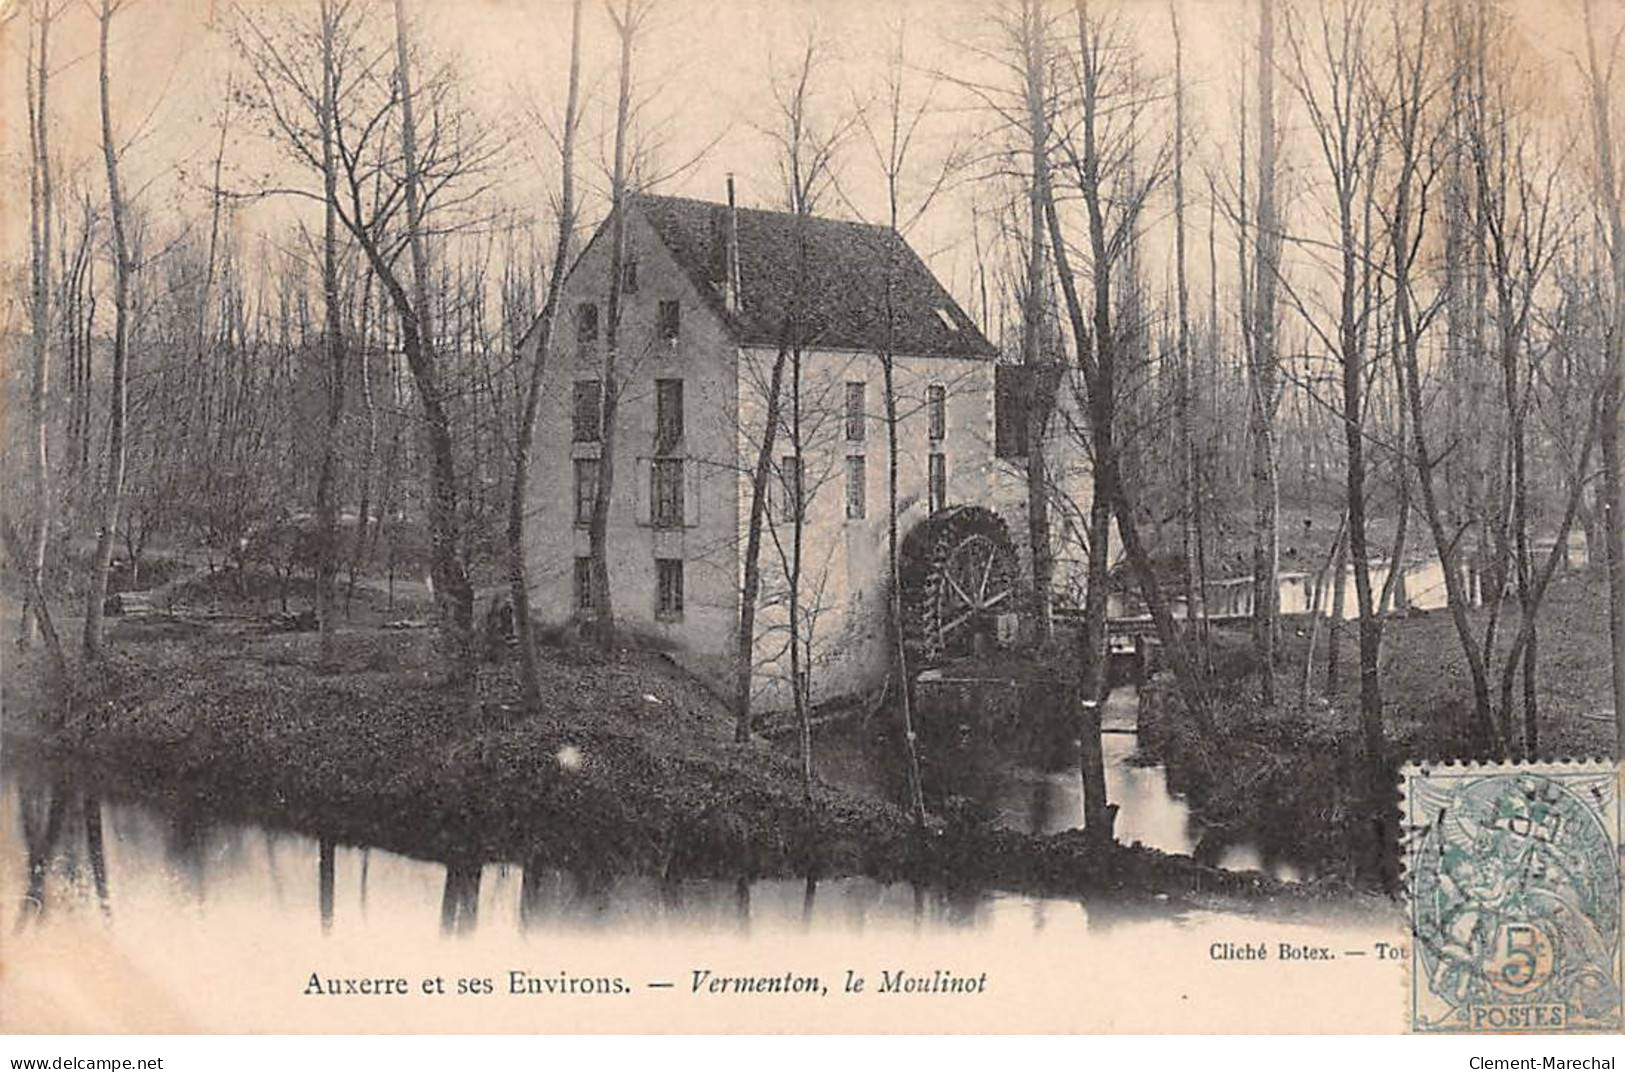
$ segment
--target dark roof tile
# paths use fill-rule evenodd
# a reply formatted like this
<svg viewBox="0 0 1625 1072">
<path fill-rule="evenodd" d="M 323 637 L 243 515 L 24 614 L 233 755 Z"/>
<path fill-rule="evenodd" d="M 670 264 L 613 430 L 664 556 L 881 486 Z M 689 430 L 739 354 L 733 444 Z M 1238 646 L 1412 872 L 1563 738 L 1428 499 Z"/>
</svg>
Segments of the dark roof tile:
<svg viewBox="0 0 1625 1072">
<path fill-rule="evenodd" d="M 729 313 L 723 302 L 728 211 L 726 205 L 679 197 L 643 195 L 637 199 L 640 210 L 710 305 L 730 326 L 741 344 L 776 346 L 781 336 L 797 273 L 798 223 L 806 244 L 806 342 L 809 347 L 877 352 L 885 348 L 887 259 L 895 263 L 892 292 L 893 354 L 988 359 L 997 352 L 904 240 L 890 228 L 810 216 L 798 220 L 796 214 L 743 208 L 737 210 L 742 298 L 738 312 Z"/>
</svg>

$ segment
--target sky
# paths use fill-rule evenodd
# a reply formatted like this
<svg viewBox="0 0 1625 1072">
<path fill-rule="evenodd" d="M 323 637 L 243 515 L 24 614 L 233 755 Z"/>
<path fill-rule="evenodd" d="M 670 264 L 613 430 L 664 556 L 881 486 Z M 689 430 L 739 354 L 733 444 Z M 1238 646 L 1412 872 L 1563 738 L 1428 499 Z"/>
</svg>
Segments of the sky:
<svg viewBox="0 0 1625 1072">
<path fill-rule="evenodd" d="M 1011 77 L 990 54 L 997 51 L 996 3 L 953 0 L 656 0 L 634 56 L 640 136 L 658 148 L 659 192 L 722 200 L 726 175 L 735 174 L 742 205 L 780 208 L 785 197 L 770 131 L 776 122 L 773 86 L 793 68 L 809 35 L 819 44 L 813 112 L 825 124 L 846 122 L 875 93 L 902 30 L 910 96 L 929 93 L 934 108 L 921 131 L 911 198 L 954 147 L 982 158 L 935 198 L 908 238 L 974 317 L 973 203 L 989 201 L 990 150 L 1000 138 L 994 118 L 969 85 L 1009 84 Z M 130 0 L 112 23 L 113 106 L 127 188 L 158 223 L 207 218 L 205 187 L 228 77 L 247 78 L 230 36 L 242 18 L 263 19 L 272 7 L 313 11 L 315 0 Z M 545 212 L 555 168 L 542 119 L 558 116 L 564 95 L 570 12 L 565 0 L 407 0 L 421 39 L 459 72 L 465 102 L 507 148 L 494 193 L 506 203 Z M 1171 8 L 1183 23 L 1190 118 L 1191 289 L 1206 293 L 1207 171 L 1226 181 L 1233 170 L 1235 109 L 1243 78 L 1252 78 L 1256 6 L 1246 0 L 1129 0 L 1112 6 L 1128 27 L 1149 83 L 1172 72 Z M 95 21 L 86 3 L 66 0 L 53 42 L 51 109 L 60 190 L 78 183 L 102 197 L 96 94 Z M 1583 45 L 1577 0 L 1509 0 L 1516 48 L 1527 55 L 1530 108 L 1559 143 L 1584 117 L 1574 67 Z M 9 195 L 0 200 L 0 246 L 14 290 L 27 242 L 24 0 L 0 0 L 1 167 Z M 601 215 L 613 109 L 616 41 L 602 1 L 585 7 L 584 55 L 587 101 L 580 166 L 591 220 Z M 853 127 L 837 163 L 838 184 L 819 204 L 824 215 L 885 220 L 884 186 L 860 127 Z M 240 110 L 227 140 L 227 182 L 243 189 L 283 167 L 282 158 Z M 1313 163 L 1301 112 L 1286 98 L 1281 109 L 1288 185 L 1307 198 L 1300 217 L 1312 219 Z M 238 213 L 239 239 L 281 234 L 304 209 L 287 198 L 271 198 Z M 1154 289 L 1167 279 L 1170 207 L 1162 198 L 1147 217 L 1147 262 Z M 1621 22 L 1621 4 L 1600 0 L 1599 18 Z M 1219 260 L 1233 262 L 1221 229 Z"/>
</svg>

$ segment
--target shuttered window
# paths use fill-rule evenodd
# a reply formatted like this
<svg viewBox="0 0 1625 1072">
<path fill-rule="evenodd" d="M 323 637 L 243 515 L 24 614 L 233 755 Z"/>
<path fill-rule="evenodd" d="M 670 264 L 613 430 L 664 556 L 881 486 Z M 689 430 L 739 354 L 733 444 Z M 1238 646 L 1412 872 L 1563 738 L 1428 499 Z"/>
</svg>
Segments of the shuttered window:
<svg viewBox="0 0 1625 1072">
<path fill-rule="evenodd" d="M 845 437 L 847 441 L 854 442 L 864 441 L 866 432 L 865 407 L 866 384 L 860 381 L 846 382 L 845 405 Z"/>
<path fill-rule="evenodd" d="M 860 454 L 847 457 L 846 515 L 847 519 L 863 519 L 866 515 L 866 458 Z"/>
<path fill-rule="evenodd" d="M 602 385 L 598 379 L 576 380 L 574 386 L 572 414 L 572 439 L 576 442 L 597 442 L 601 435 L 601 419 Z"/>
<path fill-rule="evenodd" d="M 574 473 L 574 521 L 577 526 L 590 524 L 599 481 L 599 460 L 594 458 L 573 459 Z"/>
<path fill-rule="evenodd" d="M 577 611 L 590 612 L 593 607 L 591 579 L 591 557 L 575 557 L 574 562 L 574 600 Z"/>
<path fill-rule="evenodd" d="M 596 304 L 588 302 L 578 304 L 576 311 L 576 334 L 578 347 L 584 349 L 596 344 L 599 329 L 598 308 Z"/>
<path fill-rule="evenodd" d="M 781 458 L 780 471 L 781 491 L 779 517 L 785 521 L 793 521 L 798 515 L 804 503 L 802 494 L 803 488 L 801 459 L 792 454 Z"/>
<path fill-rule="evenodd" d="M 662 300 L 658 307 L 658 323 L 657 327 L 659 338 L 670 345 L 676 345 L 680 332 L 680 303 L 676 300 Z"/>
<path fill-rule="evenodd" d="M 656 384 L 656 437 L 654 447 L 656 454 L 668 454 L 677 452 L 680 447 L 684 433 L 684 402 L 683 381 L 679 379 L 657 379 Z"/>
<path fill-rule="evenodd" d="M 684 463 L 682 459 L 656 458 L 651 463 L 651 523 L 657 527 L 681 527 L 684 523 Z"/>
<path fill-rule="evenodd" d="M 1031 370 L 1024 366 L 1001 364 L 995 367 L 995 443 L 996 455 L 1001 458 L 1014 459 L 1026 457 L 1028 452 L 1028 409 L 1030 396 Z"/>
<path fill-rule="evenodd" d="M 656 612 L 658 617 L 668 619 L 682 617 L 684 602 L 684 565 L 682 559 L 656 558 L 657 587 Z"/>
</svg>

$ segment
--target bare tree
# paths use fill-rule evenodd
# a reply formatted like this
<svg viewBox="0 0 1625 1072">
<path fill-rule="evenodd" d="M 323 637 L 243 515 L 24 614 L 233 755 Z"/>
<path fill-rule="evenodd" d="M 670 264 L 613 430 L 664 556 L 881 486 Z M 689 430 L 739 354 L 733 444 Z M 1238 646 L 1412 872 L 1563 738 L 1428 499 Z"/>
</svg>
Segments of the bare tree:
<svg viewBox="0 0 1625 1072">
<path fill-rule="evenodd" d="M 106 176 L 114 269 L 114 332 L 110 371 L 109 426 L 92 581 L 87 597 L 83 638 L 85 653 L 92 658 L 101 656 L 103 640 L 103 605 L 107 592 L 113 548 L 124 490 L 128 373 L 129 307 L 134 267 L 127 238 L 128 210 L 120 183 L 119 158 L 112 121 L 109 40 L 111 24 L 122 5 L 111 0 L 101 0 L 98 16 L 98 78 L 102 152 Z"/>
<path fill-rule="evenodd" d="M 574 179 L 575 145 L 580 108 L 580 57 L 582 0 L 572 0 L 571 45 L 567 95 L 559 145 L 560 179 L 556 236 L 544 304 L 536 326 L 535 356 L 531 367 L 517 437 L 508 507 L 507 533 L 508 575 L 521 661 L 521 681 L 527 708 L 537 712 L 543 703 L 525 567 L 524 527 L 529 465 L 546 364 L 549 357 L 561 292 L 566 277 L 576 214 Z"/>
<path fill-rule="evenodd" d="M 1253 528 L 1253 602 L 1254 642 L 1260 675 L 1260 698 L 1267 707 L 1275 702 L 1274 670 L 1276 638 L 1279 632 L 1279 502 L 1275 418 L 1279 399 L 1276 297 L 1282 235 L 1278 209 L 1276 168 L 1278 141 L 1275 119 L 1274 71 L 1276 63 L 1274 37 L 1275 0 L 1260 0 L 1257 72 L 1258 94 L 1258 155 L 1256 241 L 1247 336 L 1247 364 L 1250 404 Z"/>
<path fill-rule="evenodd" d="M 1056 215 L 1053 230 L 1045 214 L 1053 214 L 1055 200 L 1051 142 L 1058 92 L 1049 85 L 1057 58 L 1050 55 L 1048 24 L 1039 0 L 1024 0 L 1014 35 L 1020 48 L 1030 175 L 1028 185 L 1030 228 L 1022 302 L 1022 362 L 1027 375 L 1025 381 L 1029 537 L 1030 541 L 1040 638 L 1047 640 L 1050 592 L 1054 582 L 1048 504 L 1053 492 L 1044 449 L 1047 426 L 1053 415 L 1058 385 L 1053 370 L 1041 368 L 1040 336 L 1047 330 L 1046 310 L 1051 289 L 1043 249 L 1052 244 L 1055 269 L 1064 289 L 1075 286 Z M 1112 819 L 1105 792 L 1103 751 L 1100 742 L 1100 707 L 1107 687 L 1107 595 L 1109 584 L 1109 528 L 1114 500 L 1101 487 L 1097 423 L 1113 420 L 1097 402 L 1095 389 L 1112 390 L 1087 377 L 1083 403 L 1090 413 L 1088 438 L 1095 451 L 1095 484 L 1084 543 L 1087 549 L 1088 567 L 1078 681 L 1070 683 L 1066 704 L 1079 710 L 1080 772 L 1084 794 L 1085 827 L 1101 845 L 1111 839 Z M 1100 92 L 1097 73 L 1089 68 L 1080 95 L 1086 123 L 1092 123 Z M 1081 315 L 1073 316 L 1075 344 L 1081 364 L 1091 339 Z M 1098 141 L 1091 126 L 1084 131 L 1087 154 Z M 1083 36 L 1085 15 L 1079 7 L 1079 29 Z M 1097 266 L 1097 272 L 1111 273 L 1110 266 Z M 1068 293 L 1069 310 L 1076 295 Z M 1098 425 L 1110 437 L 1106 424 Z"/>
<path fill-rule="evenodd" d="M 783 378 L 790 347 L 788 318 L 782 329 L 767 391 L 764 429 L 751 475 L 751 497 L 743 562 L 739 628 L 735 653 L 734 682 L 735 741 L 744 742 L 750 738 L 751 696 L 756 644 L 756 617 L 761 588 L 760 556 L 763 528 L 767 510 L 775 440 L 780 421 Z"/>
<path fill-rule="evenodd" d="M 1586 74 L 1593 123 L 1597 192 L 1607 233 L 1613 282 L 1612 315 L 1607 338 L 1606 373 L 1601 420 L 1604 502 L 1609 588 L 1609 622 L 1613 653 L 1612 682 L 1618 741 L 1625 741 L 1625 503 L 1621 491 L 1620 417 L 1621 413 L 1622 372 L 1625 368 L 1625 224 L 1622 220 L 1619 169 L 1615 158 L 1611 109 L 1613 74 L 1619 55 L 1620 30 L 1610 43 L 1606 67 L 1599 57 L 1591 2 L 1584 3 L 1587 52 Z"/>
<path fill-rule="evenodd" d="M 788 549 L 776 528 L 772 531 L 785 572 L 792 702 L 797 717 L 804 794 L 810 799 L 812 782 L 811 703 L 811 635 L 817 611 L 816 596 L 809 608 L 802 584 L 809 571 L 805 544 L 806 508 L 817 486 L 807 467 L 809 442 L 815 441 L 837 411 L 825 398 L 806 398 L 805 356 L 816 342 L 809 320 L 809 266 L 806 228 L 821 193 L 831 183 L 835 154 L 851 123 L 836 122 L 821 131 L 812 113 L 813 82 L 819 62 L 817 42 L 809 33 L 798 64 L 784 85 L 773 88 L 784 127 L 777 136 L 790 209 L 796 218 L 792 291 L 787 308 L 785 337 L 788 345 L 789 405 L 781 417 L 791 452 L 782 462 L 781 482 L 787 499 L 791 532 Z M 764 431 L 764 444 L 772 442 L 773 430 Z M 782 409 L 781 402 L 769 401 L 769 410 Z"/>
<path fill-rule="evenodd" d="M 50 32 L 53 13 L 50 0 L 39 0 L 29 6 L 31 21 L 26 78 L 29 119 L 30 171 L 29 175 L 31 276 L 30 304 L 33 371 L 29 401 L 32 503 L 26 568 L 31 591 L 42 591 L 52 506 L 49 445 L 51 295 L 51 252 L 54 201 L 49 130 Z M 26 602 L 18 625 L 18 646 L 29 646 L 41 613 L 31 597 Z"/>
<path fill-rule="evenodd" d="M 1048 183 L 1051 93 L 1046 84 L 1050 60 L 1046 54 L 1047 23 L 1040 0 L 1022 0 L 1018 40 L 1023 50 L 1023 71 L 1031 172 L 1028 185 L 1028 234 L 1026 272 L 1022 306 L 1021 359 L 1028 373 L 1027 450 L 1026 460 L 1028 537 L 1032 568 L 1034 619 L 1039 640 L 1046 643 L 1051 636 L 1054 562 L 1049 513 L 1050 485 L 1043 442 L 1053 406 L 1053 393 L 1039 385 L 1047 379 L 1039 366 L 1044 362 L 1043 336 L 1046 330 L 1049 289 L 1045 251 L 1044 198 Z"/>
<path fill-rule="evenodd" d="M 1437 453 L 1429 444 L 1422 390 L 1421 344 L 1430 312 L 1414 299 L 1419 252 L 1425 235 L 1427 194 L 1434 172 L 1429 167 L 1437 154 L 1429 143 L 1442 136 L 1442 129 L 1430 138 L 1427 127 L 1430 102 L 1459 77 L 1455 69 L 1440 73 L 1430 69 L 1430 50 L 1425 43 L 1431 23 L 1431 5 L 1423 4 L 1416 12 L 1416 21 L 1408 34 L 1395 33 L 1397 87 L 1385 120 L 1391 125 L 1397 154 L 1393 203 L 1387 217 L 1394 296 L 1393 320 L 1401 369 L 1401 386 L 1409 413 L 1410 463 L 1415 466 L 1423 510 L 1443 570 L 1448 610 L 1468 664 L 1481 731 L 1493 736 L 1487 678 L 1483 655 L 1476 645 L 1468 612 L 1470 597 L 1464 588 L 1456 534 L 1452 534 L 1436 486 Z M 1453 297 L 1447 281 L 1445 304 Z"/>
<path fill-rule="evenodd" d="M 339 280 L 337 207 L 338 167 L 336 156 L 338 83 L 336 40 L 346 4 L 335 5 L 333 0 L 320 0 L 321 78 L 318 118 L 323 195 L 322 278 L 325 322 L 324 343 L 326 354 L 326 416 L 316 496 L 317 523 L 319 527 L 316 596 L 316 610 L 320 632 L 320 660 L 324 667 L 332 665 L 335 624 L 334 587 L 338 553 L 338 513 L 335 488 L 339 463 L 339 435 L 345 400 L 346 352 Z"/>
<path fill-rule="evenodd" d="M 453 411 L 455 388 L 439 352 L 431 295 L 428 238 L 457 231 L 458 219 L 485 187 L 480 180 L 496 154 L 484 130 L 458 106 L 452 73 L 442 68 L 420 82 L 413 73 L 416 54 L 403 2 L 395 4 L 392 33 L 373 26 L 370 11 L 344 7 L 347 18 L 336 23 L 331 51 L 335 98 L 333 146 L 339 172 L 333 210 L 381 286 L 399 323 L 399 342 L 416 392 L 427 456 L 427 509 L 430 568 L 441 657 L 450 682 L 467 683 L 473 672 L 472 589 L 467 575 Z M 297 163 L 316 175 L 323 174 L 320 135 L 307 119 L 320 113 L 324 73 L 320 37 L 295 24 L 281 33 L 246 18 L 243 50 L 250 61 L 277 139 Z M 327 204 L 326 194 L 295 187 L 270 189 Z M 427 135 L 419 129 L 419 102 L 426 103 Z M 404 277 L 398 262 L 404 253 L 411 274 Z"/>
<path fill-rule="evenodd" d="M 1367 528 L 1366 402 L 1372 317 L 1378 303 L 1373 272 L 1375 179 L 1382 155 L 1384 130 L 1376 121 L 1379 105 L 1373 92 L 1365 28 L 1371 12 L 1361 0 L 1345 0 L 1338 9 L 1322 8 L 1318 25 L 1287 24 L 1292 63 L 1290 81 L 1309 117 L 1334 203 L 1337 301 L 1334 325 L 1324 329 L 1294 291 L 1294 301 L 1337 367 L 1341 394 L 1337 416 L 1344 432 L 1347 549 L 1354 573 L 1359 632 L 1361 723 L 1367 759 L 1375 771 L 1382 754 L 1382 706 L 1377 657 L 1381 631 L 1372 586 Z M 1341 591 L 1342 575 L 1333 579 Z"/>
<path fill-rule="evenodd" d="M 821 140 L 809 113 L 808 91 L 816 60 L 816 44 L 809 35 L 798 66 L 786 87 L 775 80 L 773 90 L 781 124 L 769 132 L 777 144 L 790 210 L 797 215 L 794 283 L 766 390 L 764 424 L 751 475 L 751 498 L 742 571 L 740 617 L 735 656 L 735 740 L 749 739 L 756 642 L 756 617 L 761 594 L 761 545 L 767 514 L 776 440 L 783 422 L 783 379 L 793 350 L 799 347 L 800 318 L 806 283 L 804 221 L 818 192 L 829 182 L 834 143 Z M 799 575 L 790 585 L 796 601 L 791 610 L 792 635 L 790 643 L 798 670 Z M 737 260 L 726 265 L 725 289 L 737 306 L 740 297 Z M 804 707 L 799 676 L 792 670 L 792 687 L 799 721 Z M 804 775 L 810 775 L 810 741 L 803 735 Z M 737 258 L 733 220 L 729 219 L 731 257 Z M 730 214 L 735 211 L 730 177 Z"/>
<path fill-rule="evenodd" d="M 1465 122 L 1466 150 L 1471 161 L 1493 308 L 1489 321 L 1505 416 L 1503 461 L 1495 512 L 1488 526 L 1494 551 L 1492 575 L 1495 597 L 1490 603 L 1483 646 L 1487 658 L 1496 650 L 1495 635 L 1504 592 L 1514 586 L 1520 613 L 1520 629 L 1502 668 L 1499 718 L 1502 741 L 1516 741 L 1511 709 L 1514 674 L 1522 670 L 1526 744 L 1536 717 L 1535 623 L 1544 586 L 1535 570 L 1530 543 L 1529 444 L 1530 383 L 1536 359 L 1530 344 L 1531 327 L 1540 292 L 1568 226 L 1566 209 L 1557 195 L 1561 161 L 1545 159 L 1533 132 L 1511 98 L 1514 71 L 1503 68 L 1485 73 L 1492 29 L 1482 11 L 1474 56 L 1480 67 Z"/>
<path fill-rule="evenodd" d="M 1188 623 L 1197 620 L 1205 595 L 1196 584 L 1196 563 L 1200 533 L 1193 420 L 1196 406 L 1193 394 L 1196 381 L 1190 335 L 1189 297 L 1186 264 L 1186 193 L 1185 189 L 1186 105 L 1183 40 L 1176 6 L 1170 2 L 1169 12 L 1175 50 L 1173 182 L 1175 242 L 1176 316 L 1176 461 L 1179 489 L 1180 543 L 1180 570 Z"/>
<path fill-rule="evenodd" d="M 1132 60 L 1116 23 L 1090 13 L 1083 0 L 1075 4 L 1077 49 L 1069 54 L 1077 112 L 1072 135 L 1056 142 L 1086 213 L 1092 304 L 1085 308 L 1070 261 L 1054 189 L 1046 189 L 1044 207 L 1056 270 L 1070 318 L 1088 405 L 1088 426 L 1095 476 L 1095 494 L 1112 512 L 1128 558 L 1193 718 L 1205 732 L 1211 727 L 1206 690 L 1160 588 L 1147 548 L 1141 537 L 1135 492 L 1124 479 L 1117 424 L 1119 356 L 1132 325 L 1122 325 L 1113 298 L 1113 284 L 1123 271 L 1147 199 L 1167 172 L 1167 153 L 1159 152 L 1144 172 L 1135 167 L 1134 156 L 1142 150 L 1134 118 L 1151 103 L 1132 71 Z M 1098 835 L 1109 839 L 1109 827 Z"/>
<path fill-rule="evenodd" d="M 610 261 L 600 375 L 601 391 L 600 448 L 597 485 L 588 527 L 591 587 L 597 643 L 606 648 L 613 644 L 616 632 L 607 554 L 609 509 L 613 490 L 617 412 L 622 388 L 620 361 L 620 321 L 628 212 L 630 208 L 629 144 L 634 45 L 649 8 L 647 0 L 624 0 L 618 13 L 611 8 L 611 17 L 619 42 L 618 91 L 611 180 Z"/>
<path fill-rule="evenodd" d="M 956 154 L 951 151 L 933 177 L 928 177 L 905 221 L 901 202 L 917 135 L 932 106 L 929 91 L 914 104 L 904 100 L 906 71 L 903 27 L 899 26 L 895 47 L 886 68 L 883 121 L 877 123 L 866 110 L 859 114 L 867 141 L 884 177 L 887 194 L 887 220 L 893 236 L 887 247 L 884 304 L 885 311 L 884 342 L 881 353 L 883 403 L 888 445 L 887 523 L 888 614 L 895 653 L 910 803 L 918 827 L 924 824 L 925 814 L 915 728 L 916 719 L 905 635 L 899 565 L 899 488 L 898 431 L 899 419 L 895 358 L 897 261 L 905 231 L 921 218 L 956 168 Z M 1038 608 L 1041 616 L 1048 618 L 1047 596 Z"/>
</svg>

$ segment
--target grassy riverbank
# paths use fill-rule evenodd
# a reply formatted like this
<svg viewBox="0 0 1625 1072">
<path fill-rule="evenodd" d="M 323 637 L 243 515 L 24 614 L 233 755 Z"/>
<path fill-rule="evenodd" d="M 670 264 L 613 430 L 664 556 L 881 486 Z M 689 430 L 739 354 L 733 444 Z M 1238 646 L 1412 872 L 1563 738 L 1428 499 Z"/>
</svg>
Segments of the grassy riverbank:
<svg viewBox="0 0 1625 1072">
<path fill-rule="evenodd" d="M 1539 754 L 1548 757 L 1571 758 L 1612 754 L 1615 748 L 1611 678 L 1612 657 L 1606 611 L 1606 578 L 1601 568 L 1556 575 L 1539 611 L 1537 694 Z M 1463 755 L 1468 750 L 1455 728 L 1466 725 L 1472 709 L 1472 682 L 1449 612 L 1442 610 L 1391 620 L 1386 627 L 1380 666 L 1389 736 L 1405 756 Z M 1341 681 L 1333 698 L 1340 709 L 1358 710 L 1358 633 L 1352 622 L 1343 632 L 1339 653 L 1342 664 Z M 1495 656 L 1489 666 L 1492 703 L 1498 705 L 1501 673 L 1507 652 L 1522 622 L 1514 599 L 1502 611 Z M 1304 649 L 1302 637 L 1287 646 L 1300 682 Z M 1482 643 L 1488 612 L 1480 608 L 1470 614 L 1475 634 Z M 1522 723 L 1521 681 L 1514 686 L 1515 719 Z M 1322 640 L 1316 683 L 1324 681 L 1326 645 Z"/>
<path fill-rule="evenodd" d="M 337 667 L 318 671 L 315 634 L 265 633 L 254 622 L 197 623 L 159 618 L 149 624 L 121 623 L 114 654 L 79 686 L 82 697 L 68 723 L 45 737 L 49 747 L 116 767 L 149 786 L 249 805 L 288 825 L 437 859 L 545 857 L 561 866 L 700 874 L 879 868 L 865 853 L 894 854 L 908 829 L 905 817 L 885 804 L 822 790 L 806 802 L 793 763 L 763 744 L 735 745 L 716 701 L 685 674 L 653 655 L 555 648 L 543 662 L 545 710 L 525 713 L 509 667 L 482 668 L 472 696 L 437 683 L 428 630 L 345 630 L 337 635 Z M 28 665 L 7 678 L 7 728 L 46 728 L 47 698 L 23 690 L 40 676 Z"/>
<path fill-rule="evenodd" d="M 1319 637 L 1308 703 L 1302 701 L 1308 640 L 1303 619 L 1287 619 L 1275 708 L 1260 707 L 1250 640 L 1244 630 L 1215 630 L 1215 736 L 1202 735 L 1187 719 L 1169 684 L 1146 690 L 1155 711 L 1142 721 L 1141 755 L 1166 765 L 1170 787 L 1185 794 L 1206 827 L 1292 853 L 1319 869 L 1368 871 L 1383 864 L 1373 853 L 1373 816 L 1389 814 L 1390 800 L 1371 801 L 1365 783 L 1360 731 L 1357 626 L 1347 622 L 1339 639 L 1339 686 L 1326 694 L 1327 635 Z M 1555 578 L 1539 618 L 1540 654 L 1537 693 L 1539 755 L 1546 757 L 1595 757 L 1614 753 L 1605 580 L 1599 572 L 1576 572 Z M 1380 666 L 1388 765 L 1397 782 L 1398 767 L 1408 760 L 1472 755 L 1475 745 L 1464 732 L 1473 708 L 1470 676 L 1447 610 L 1392 618 L 1385 624 Z M 1520 619 L 1514 604 L 1503 609 L 1495 658 L 1491 662 L 1492 701 L 1498 704 L 1500 672 Z M 1470 615 L 1477 636 L 1482 637 L 1488 613 L 1481 608 Z M 1514 722 L 1522 727 L 1521 682 L 1514 690 Z"/>
<path fill-rule="evenodd" d="M 1285 910 L 1351 894 L 1344 883 L 1292 887 L 1144 849 L 1093 850 L 1078 833 L 1039 838 L 992 828 L 973 819 L 932 817 L 923 837 L 906 814 L 885 800 L 821 784 L 805 799 L 795 758 L 760 741 L 736 745 L 727 709 L 689 675 L 656 654 L 557 646 L 543 652 L 545 710 L 524 712 L 511 666 L 487 666 L 480 671 L 473 706 L 432 678 L 428 630 L 361 627 L 339 631 L 336 669 L 320 672 L 314 634 L 270 633 L 255 619 L 192 620 L 159 616 L 115 625 L 111 653 L 100 670 L 77 670 L 75 709 L 65 725 L 51 725 L 56 708 L 42 686 L 43 657 L 31 653 L 5 677 L 4 714 L 9 741 L 104 775 L 111 790 L 173 797 L 183 806 L 438 860 L 540 861 L 559 868 L 690 877 L 856 874 L 1056 893 L 1105 891 L 1195 899 L 1236 898 Z"/>
</svg>

